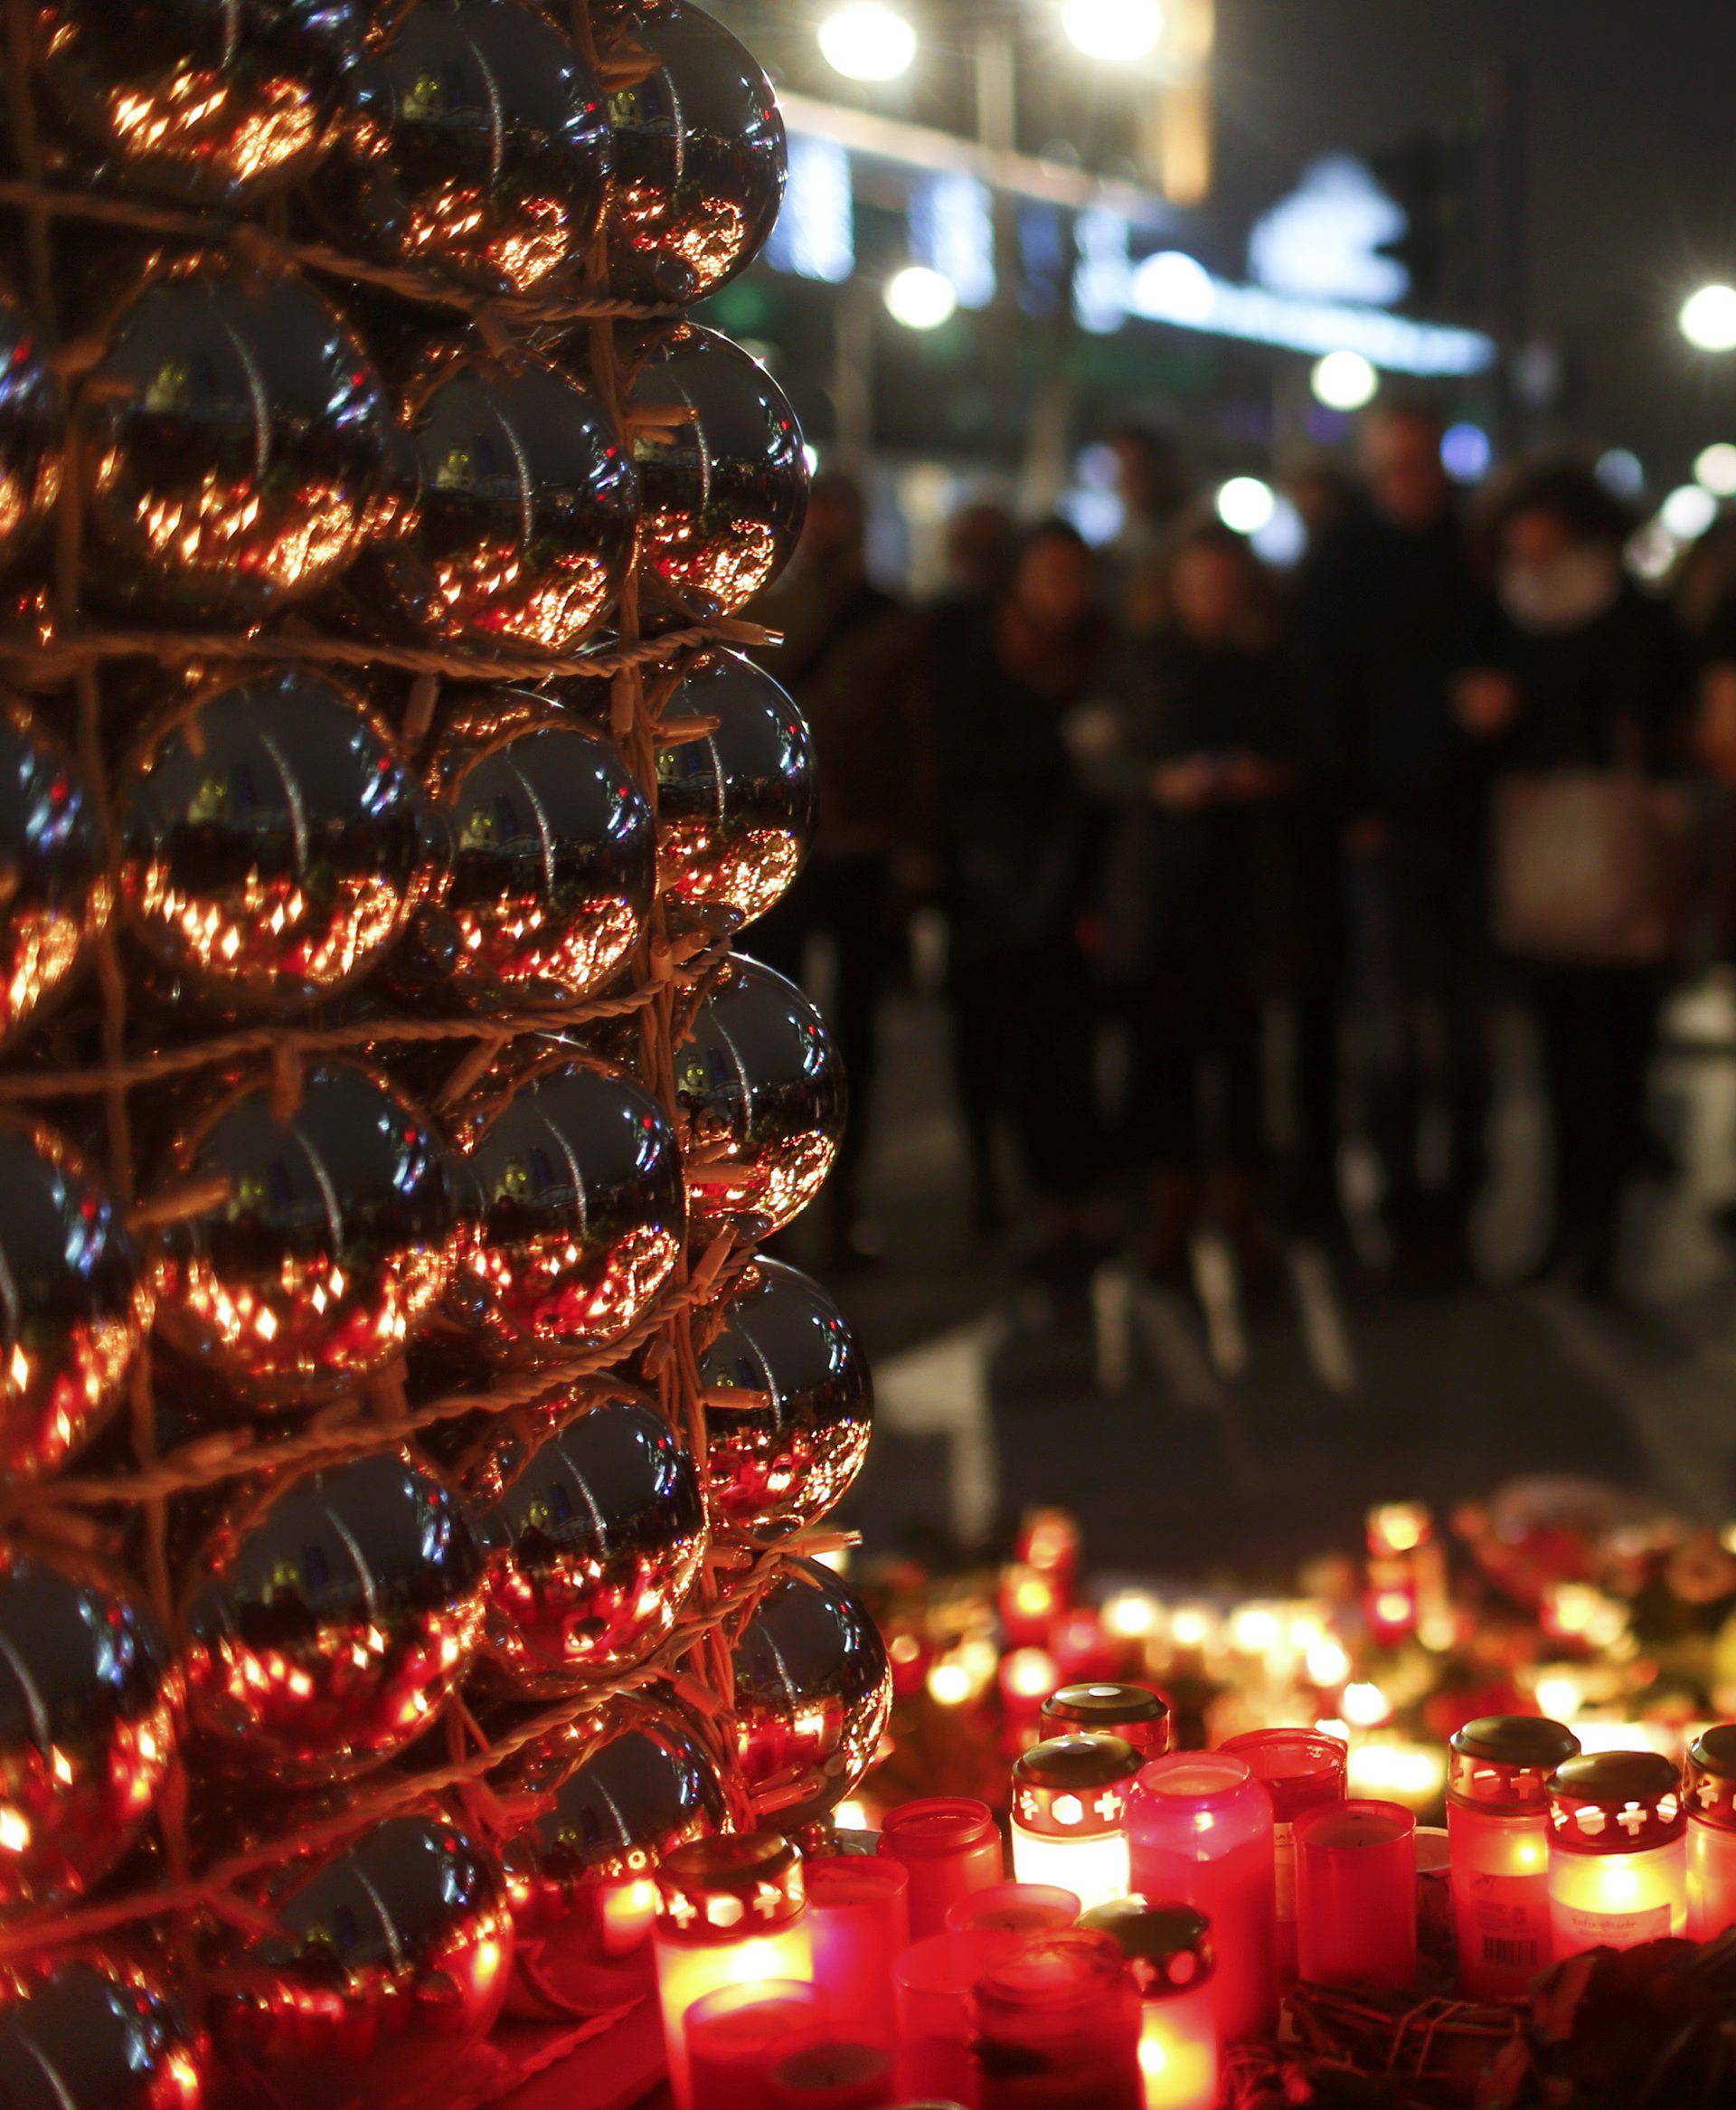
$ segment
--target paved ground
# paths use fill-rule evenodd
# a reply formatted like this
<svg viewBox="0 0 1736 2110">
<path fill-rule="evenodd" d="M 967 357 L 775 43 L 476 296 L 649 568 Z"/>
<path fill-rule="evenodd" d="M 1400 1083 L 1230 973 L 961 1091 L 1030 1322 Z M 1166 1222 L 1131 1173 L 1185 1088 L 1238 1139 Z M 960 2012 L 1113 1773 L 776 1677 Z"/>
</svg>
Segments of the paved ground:
<svg viewBox="0 0 1736 2110">
<path fill-rule="evenodd" d="M 934 1004 L 902 998 L 888 1017 L 885 1098 L 869 1195 L 887 1256 L 832 1285 L 873 1351 L 882 1412 L 875 1450 L 846 1516 L 876 1546 L 920 1542 L 932 1534 L 979 1540 L 1032 1500 L 1061 1500 L 1083 1519 L 1094 1567 L 1205 1575 L 1220 1562 L 1247 1575 L 1349 1539 L 1370 1500 L 1416 1495 L 1443 1502 L 1524 1471 L 1573 1471 L 1642 1485 L 1708 1519 L 1736 1513 L 1736 1263 L 1710 1225 L 1709 1209 L 1736 1194 L 1736 1003 L 1712 989 L 1680 1002 L 1655 1089 L 1656 1123 L 1685 1169 L 1638 1197 L 1629 1228 L 1631 1307 L 1619 1316 L 1594 1315 L 1556 1292 L 1494 1287 L 1434 1296 L 1395 1287 L 1375 1269 L 1343 1267 L 1307 1246 L 1290 1250 L 1288 1288 L 1247 1310 L 1222 1254 L 1203 1254 L 1201 1303 L 1153 1298 L 1111 1270 L 1061 1309 L 1021 1294 L 1004 1254 L 968 1232 Z M 1523 1035 L 1506 1035 L 1495 1176 L 1479 1227 L 1479 1250 L 1492 1282 L 1515 1275 L 1536 1237 L 1542 1145 Z M 811 1231 L 797 1225 L 788 1256 L 813 1265 Z"/>
</svg>

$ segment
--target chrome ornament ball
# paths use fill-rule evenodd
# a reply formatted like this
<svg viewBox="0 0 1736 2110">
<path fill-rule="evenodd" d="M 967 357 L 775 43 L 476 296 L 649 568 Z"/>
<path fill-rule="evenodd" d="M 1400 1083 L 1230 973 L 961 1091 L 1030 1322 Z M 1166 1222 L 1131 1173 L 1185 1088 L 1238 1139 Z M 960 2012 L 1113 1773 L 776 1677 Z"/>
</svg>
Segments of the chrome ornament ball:
<svg viewBox="0 0 1736 2110">
<path fill-rule="evenodd" d="M 446 2094 L 456 2064 L 494 2026 L 510 1985 L 515 1933 L 500 1863 L 485 1845 L 436 1810 L 385 1818 L 309 1869 L 305 1858 L 283 1869 L 264 1902 L 277 1929 L 245 1941 L 231 1938 L 219 1959 L 209 2012 L 213 2040 L 224 2070 L 245 2103 L 294 2105 L 296 2110 L 356 2110 L 356 2105 L 431 2105 Z"/>
<path fill-rule="evenodd" d="M 0 1913 L 49 1905 L 84 1894 L 113 1869 L 141 1836 L 175 1758 L 183 1688 L 165 1639 L 149 1611 L 119 1579 L 83 1556 L 0 1545 Z"/>
<path fill-rule="evenodd" d="M 267 1407 L 309 1401 L 361 1380 L 397 1353 L 447 1286 L 459 1250 L 459 1189 L 454 1159 L 427 1117 L 378 1076 L 356 1064 L 331 1061 L 308 1068 L 294 1110 L 283 1112 L 269 1084 L 246 1085 L 217 1107 L 178 1148 L 176 1182 L 221 1187 L 224 1197 L 165 1227 L 158 1266 L 158 1323 L 175 1348 L 205 1363 L 250 1404 Z"/>
<path fill-rule="evenodd" d="M 410 424 L 415 496 L 405 504 L 406 524 L 387 554 L 387 579 L 406 612 L 441 645 L 499 645 L 559 655 L 574 649 L 608 614 L 632 558 L 639 504 L 638 477 L 598 401 L 555 366 L 530 358 L 514 371 L 496 373 L 471 361 L 441 364 L 411 397 Z"/>
<path fill-rule="evenodd" d="M 615 294 L 647 302 L 690 302 L 716 291 L 758 256 L 778 217 L 786 182 L 788 153 L 784 124 L 765 71 L 734 36 L 703 11 L 681 0 L 651 0 L 646 5 L 599 7 L 597 25 L 605 53 L 622 66 L 625 78 L 609 98 L 616 176 L 608 215 L 609 283 Z"/>
<path fill-rule="evenodd" d="M 209 2102 L 209 2039 L 156 1973 L 143 1968 L 118 1944 L 111 1947 L 50 1950 L 33 1959 L 0 1966 L 0 2100 L 11 2110 L 199 2110 Z"/>
<path fill-rule="evenodd" d="M 775 1812 L 779 1829 L 797 1828 L 825 1816 L 860 1782 L 874 1757 L 892 1708 L 892 1672 L 885 1645 L 868 1611 L 842 1580 L 816 1561 L 799 1557 L 788 1563 L 761 1597 L 732 1651 L 740 1762 L 748 1789 Z"/>
<path fill-rule="evenodd" d="M 600 1063 L 558 1057 L 533 1072 L 467 1142 L 463 1163 L 472 1184 L 472 1223 L 454 1286 L 454 1300 L 496 1354 L 514 1358 L 609 1344 L 636 1326 L 668 1279 L 681 1253 L 686 1216 L 681 1156 L 673 1129 L 659 1105 L 641 1087 Z"/>
<path fill-rule="evenodd" d="M 751 1218 L 772 1231 L 787 1225 L 816 1195 L 836 1154 L 846 1111 L 844 1071 L 817 1012 L 795 985 L 762 964 L 737 956 L 721 967 L 675 1060 L 693 1228 L 702 1237 Z"/>
<path fill-rule="evenodd" d="M 780 1535 L 815 1525 L 835 1508 L 860 1472 L 871 1437 L 873 1395 L 868 1362 L 857 1339 L 829 1296 L 811 1279 L 782 1263 L 757 1256 L 723 1304 L 723 1327 L 703 1357 L 700 1374 L 706 1391 L 705 1490 L 714 1521 L 762 1535 Z"/>
<path fill-rule="evenodd" d="M 181 1616 L 190 1727 L 204 1753 L 227 1771 L 274 1787 L 309 1787 L 349 1778 L 392 1758 L 429 1726 L 465 1673 L 482 1628 L 484 1569 L 481 1550 L 463 1503 L 434 1472 L 399 1452 L 382 1452 L 303 1474 L 240 1500 L 205 1540 L 188 1571 Z"/>
<path fill-rule="evenodd" d="M 60 386 L 44 358 L 42 344 L 24 309 L 9 293 L 0 293 L 0 565 L 8 563 L 31 540 L 59 497 L 63 468 L 63 408 Z"/>
<path fill-rule="evenodd" d="M 695 1579 L 707 1541 L 705 1511 L 694 1463 L 670 1422 L 651 1405 L 623 1396 L 579 1407 L 560 1429 L 539 1439 L 492 1429 L 456 1475 L 475 1515 L 485 1551 L 487 1613 L 482 1642 L 483 1658 L 510 1691 L 528 1698 L 577 1693 L 587 1683 L 637 1666 L 667 1640 Z"/>
<path fill-rule="evenodd" d="M 729 909 L 745 923 L 767 912 L 787 891 L 800 866 L 815 819 L 816 787 L 813 743 L 806 721 L 789 695 L 769 675 L 736 652 L 713 648 L 696 657 L 663 711 L 667 722 L 715 723 L 704 734 L 659 748 L 656 760 L 659 878 L 666 899 L 686 906 Z"/>
<path fill-rule="evenodd" d="M 71 980 L 87 948 L 107 923 L 112 900 L 97 814 L 88 788 L 66 748 L 17 700 L 0 695 L 0 1045 L 17 1041 Z"/>
<path fill-rule="evenodd" d="M 222 681 L 151 729 L 122 780 L 118 800 L 123 904 L 134 926 L 157 958 L 227 1008 L 269 1014 L 292 1013 L 344 990 L 367 973 L 397 939 L 439 871 L 427 801 L 385 724 L 345 687 L 314 670 L 292 667 Z"/>
<path fill-rule="evenodd" d="M 74 411 L 90 524 L 117 563 L 90 568 L 104 600 L 226 618 L 258 618 L 306 596 L 336 578 L 372 538 L 391 499 L 392 406 L 369 355 L 337 311 L 308 286 L 287 275 L 257 282 L 235 271 L 201 264 L 149 280 L 118 316 L 90 383 L 80 392 Z"/>
<path fill-rule="evenodd" d="M 382 47 L 363 56 L 348 78 L 346 138 L 326 166 L 316 196 L 339 240 L 362 240 L 372 253 L 402 264 L 430 267 L 489 294 L 554 296 L 583 271 L 609 196 L 612 148 L 606 109 L 597 80 L 571 39 L 520 0 L 420 0 Z"/>
<path fill-rule="evenodd" d="M 152 1296 L 146 1258 L 107 1191 L 61 1137 L 42 1124 L 0 1118 L 0 1484 L 34 1479 L 56 1471 L 99 1427 L 121 1397 L 151 1323 Z"/>
<path fill-rule="evenodd" d="M 528 690 L 492 691 L 468 706 L 443 739 L 431 777 L 450 845 L 449 874 L 438 899 L 419 917 L 419 952 L 425 967 L 467 998 L 487 1005 L 557 1003 L 591 994 L 624 967 L 643 935 L 656 888 L 656 837 L 649 805 L 613 745 L 548 700 Z"/>
<path fill-rule="evenodd" d="M 643 490 L 642 572 L 654 592 L 694 617 L 710 618 L 736 611 L 772 582 L 793 553 L 807 507 L 807 473 L 800 428 L 786 395 L 764 368 L 741 348 L 713 330 L 683 323 L 660 340 L 636 371 L 629 401 L 637 413 L 632 449 Z"/>
</svg>

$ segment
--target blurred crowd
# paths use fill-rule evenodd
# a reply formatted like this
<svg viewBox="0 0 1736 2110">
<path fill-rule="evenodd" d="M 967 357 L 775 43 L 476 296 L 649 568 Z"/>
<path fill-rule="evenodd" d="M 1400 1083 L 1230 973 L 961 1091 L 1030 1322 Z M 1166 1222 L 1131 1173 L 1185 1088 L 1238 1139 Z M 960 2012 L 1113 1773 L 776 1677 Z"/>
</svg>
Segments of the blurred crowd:
<svg viewBox="0 0 1736 2110">
<path fill-rule="evenodd" d="M 827 945 L 830 1014 L 852 1081 L 854 1119 L 829 1206 L 834 1264 L 870 1249 L 860 1174 L 875 1131 L 878 1021 L 919 907 L 943 919 L 951 1059 L 976 1224 L 1039 1273 L 1083 1269 L 1119 1248 L 1156 1279 L 1185 1282 L 1196 1234 L 1214 1229 L 1250 1281 L 1276 1268 L 1287 1237 L 1351 1244 L 1341 1175 L 1353 1138 L 1379 1174 L 1365 1199 L 1392 1267 L 1443 1285 L 1472 1277 L 1470 1223 L 1488 1171 L 1493 1022 L 1519 1005 L 1532 1024 L 1550 1123 L 1552 1225 L 1533 1272 L 1594 1301 L 1619 1294 L 1624 1199 L 1663 1145 L 1647 1126 L 1646 1089 L 1665 993 L 1690 961 L 1736 952 L 1736 548 L 1712 535 L 1667 595 L 1639 582 L 1625 559 L 1635 523 L 1590 472 L 1566 459 L 1518 467 L 1465 503 L 1442 468 L 1440 426 L 1425 408 L 1394 404 L 1366 418 L 1354 474 L 1317 467 L 1291 484 L 1308 545 L 1282 576 L 1191 495 L 1162 436 L 1131 430 L 1116 438 L 1125 528 L 1101 550 L 1058 518 L 1022 529 L 995 504 L 970 504 L 948 525 L 945 591 L 915 607 L 867 575 L 863 493 L 837 472 L 817 478 L 799 558 L 756 612 L 784 637 L 766 658 L 809 716 L 819 754 L 822 809 L 808 868 L 757 934 L 756 952 L 800 978 Z"/>
</svg>

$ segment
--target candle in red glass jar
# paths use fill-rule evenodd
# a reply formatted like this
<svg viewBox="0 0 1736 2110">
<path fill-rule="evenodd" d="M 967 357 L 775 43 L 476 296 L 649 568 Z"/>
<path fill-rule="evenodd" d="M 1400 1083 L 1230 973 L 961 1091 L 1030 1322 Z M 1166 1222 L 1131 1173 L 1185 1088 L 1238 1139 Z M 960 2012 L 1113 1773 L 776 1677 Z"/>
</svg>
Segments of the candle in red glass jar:
<svg viewBox="0 0 1736 2110">
<path fill-rule="evenodd" d="M 1417 1963 L 1415 1815 L 1401 1804 L 1371 1800 L 1351 1800 L 1316 1806 L 1295 1821 L 1298 1965 L 1303 1982 L 1383 1991 L 1408 1988 L 1415 1979 Z"/>
<path fill-rule="evenodd" d="M 1486 1717 L 1467 1722 L 1450 1738 L 1447 1811 L 1449 1876 L 1456 1944 L 1463 1989 L 1474 2000 L 1523 1998 L 1538 1972 L 1551 1961 L 1548 1786 L 1554 1769 L 1579 1751 L 1578 1738 L 1561 1724 L 1540 1717 Z"/>
<path fill-rule="evenodd" d="M 1078 1566 L 1080 1537 L 1075 1521 L 1066 1511 L 1053 1508 L 1041 1508 L 1028 1512 L 1021 1526 L 1015 1549 L 1019 1560 L 1051 1578 L 1057 1589 L 1059 1604 L 1063 1607 L 1071 1601 Z"/>
<path fill-rule="evenodd" d="M 1293 1980 L 1297 1969 L 1294 1821 L 1307 1809 L 1344 1799 L 1348 1748 L 1342 1740 L 1295 1727 L 1250 1731 L 1226 1740 L 1219 1748 L 1241 1758 L 1271 1801 L 1274 1817 L 1274 1857 L 1278 1966 L 1281 1982 Z"/>
<path fill-rule="evenodd" d="M 808 1859 L 806 1870 L 816 1982 L 823 1990 L 833 2015 L 880 2039 L 889 2036 L 892 2024 L 892 1971 L 893 1961 L 909 1944 L 908 1873 L 903 1864 L 888 1857 L 849 1854 Z"/>
<path fill-rule="evenodd" d="M 1137 1685 L 1106 1682 L 1086 1682 L 1064 1686 L 1052 1694 L 1043 1709 L 1042 1727 L 1044 1736 L 1093 1733 L 1113 1735 L 1130 1744 L 1142 1759 L 1148 1760 L 1165 1755 L 1173 1745 L 1172 1714 L 1167 1702 L 1156 1691 Z"/>
<path fill-rule="evenodd" d="M 720 1988 L 788 1980 L 812 1981 L 812 1954 L 801 1855 L 789 1840 L 761 1831 L 703 1840 L 677 1848 L 664 1856 L 658 1873 L 658 1916 L 652 1938 L 671 2086 L 678 2110 L 691 2110 L 685 2023 L 688 2011 L 700 1999 Z"/>
<path fill-rule="evenodd" d="M 948 1906 L 970 1891 L 1002 1881 L 1005 1871 L 1000 1831 L 987 1805 L 972 1798 L 938 1796 L 911 1801 L 889 1811 L 882 1821 L 878 1851 L 904 1866 L 909 1879 L 908 1909 L 910 1939 L 921 1940 L 943 1931 Z"/>
<path fill-rule="evenodd" d="M 948 1910 L 947 1932 L 963 1934 L 976 1931 L 1005 1935 L 1052 1930 L 1071 1926 L 1080 1916 L 1081 1905 L 1076 1894 L 1053 1885 L 1012 1882 L 990 1886 L 955 1902 Z"/>
<path fill-rule="evenodd" d="M 769 2077 L 769 2093 L 757 2110 L 878 2110 L 893 2103 L 893 2065 L 891 2053 L 880 2046 L 829 2038 L 789 2052 L 774 2065 Z"/>
<path fill-rule="evenodd" d="M 978 2098 L 972 2049 L 973 2028 L 969 1997 L 976 1979 L 1008 1945 L 1006 1935 L 976 1933 L 935 1936 L 914 1944 L 894 1961 L 893 1974 L 898 2087 L 901 2096 L 947 2100 L 976 2110 Z"/>
<path fill-rule="evenodd" d="M 1142 1897 L 1133 1897 L 1092 1909 L 1080 1925 L 1112 1935 L 1127 1960 L 1142 2001 L 1139 2059 L 1145 2110 L 1215 2110 L 1220 2090 L 1220 2044 L 1212 1983 L 1213 1953 L 1205 1916 L 1188 1906 L 1154 1906 Z"/>
<path fill-rule="evenodd" d="M 1125 1817 L 1127 1791 L 1141 1762 L 1130 1746 L 1118 1737 L 1093 1735 L 1053 1737 L 1033 1746 L 1014 1765 L 1010 1830 L 1014 1876 L 1019 1881 L 1051 1882 L 1075 1893 L 1087 1907 L 1126 1893 L 1130 1886 Z"/>
<path fill-rule="evenodd" d="M 1172 1754 L 1145 1766 L 1134 1784 L 1127 1812 L 1133 1891 L 1150 1899 L 1189 1904 L 1203 1914 L 1212 1927 L 1216 1957 L 1215 1996 L 1222 2033 L 1226 2040 L 1265 2032 L 1276 2023 L 1277 1998 L 1274 1821 L 1270 1799 L 1241 1758 L 1221 1752 Z"/>
<path fill-rule="evenodd" d="M 1623 1751 L 1573 1756 L 1558 1767 L 1549 1785 L 1550 1887 L 1552 1954 L 1557 1963 L 1596 1945 L 1625 1948 L 1686 1931 L 1686 1819 L 1679 1774 L 1667 1759 L 1653 1752 Z"/>
<path fill-rule="evenodd" d="M 997 1606 L 1004 1641 L 1008 1648 L 1047 1646 L 1053 1626 L 1064 1607 L 1064 1598 L 1053 1576 L 1024 1563 L 1013 1563 L 1002 1569 Z"/>
<path fill-rule="evenodd" d="M 689 2097 L 693 2110 L 764 2110 L 772 2068 L 807 2041 L 817 2041 L 825 2029 L 823 2003 L 814 1985 L 796 1982 L 769 1982 L 721 1987 L 695 2001 L 686 2011 L 685 2034 Z"/>
<path fill-rule="evenodd" d="M 1702 1731 L 1689 1745 L 1684 1773 L 1684 1790 L 1688 1818 L 1686 1839 L 1689 1937 L 1707 1941 L 1736 1924 L 1736 1723 L 1722 1723 Z"/>
<path fill-rule="evenodd" d="M 1140 2018 L 1138 1992 L 1118 1943 L 1105 1933 L 1071 1929 L 1023 1936 L 1008 1945 L 977 1979 L 973 1996 L 980 2110 L 1141 2110 L 1137 2052 Z"/>
</svg>

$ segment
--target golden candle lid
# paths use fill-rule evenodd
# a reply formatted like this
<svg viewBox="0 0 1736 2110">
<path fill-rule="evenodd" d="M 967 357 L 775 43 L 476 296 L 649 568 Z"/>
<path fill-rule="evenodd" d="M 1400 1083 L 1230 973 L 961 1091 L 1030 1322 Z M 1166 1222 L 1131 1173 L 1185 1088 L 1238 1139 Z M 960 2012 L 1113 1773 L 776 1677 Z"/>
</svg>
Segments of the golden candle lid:
<svg viewBox="0 0 1736 2110">
<path fill-rule="evenodd" d="M 1183 1904 L 1155 1904 L 1137 1894 L 1101 1904 L 1080 1915 L 1079 1925 L 1109 1934 L 1121 1947 L 1143 1998 L 1158 1999 L 1191 1990 L 1210 1977 L 1215 1962 L 1208 1918 L 1194 1907 Z"/>
<path fill-rule="evenodd" d="M 1057 1838 L 1101 1836 L 1117 1831 L 1124 1821 L 1127 1791 L 1145 1761 L 1126 1739 L 1108 1735 L 1077 1735 L 1053 1737 L 1035 1745 L 1020 1756 L 1013 1767 L 1014 1814 L 1023 1829 Z"/>
<path fill-rule="evenodd" d="M 669 1939 L 696 1946 L 742 1938 L 788 1925 L 800 1916 L 807 1899 L 800 1850 L 781 1834 L 761 1831 L 706 1838 L 678 1847 L 665 1856 L 657 1874 L 659 1928 Z"/>
<path fill-rule="evenodd" d="M 1449 1740 L 1448 1792 L 1462 1802 L 1507 1809 L 1543 1808 L 1554 1771 L 1580 1752 L 1579 1739 L 1568 1727 L 1544 1717 L 1493 1716 L 1475 1718 L 1458 1730 Z"/>
</svg>

